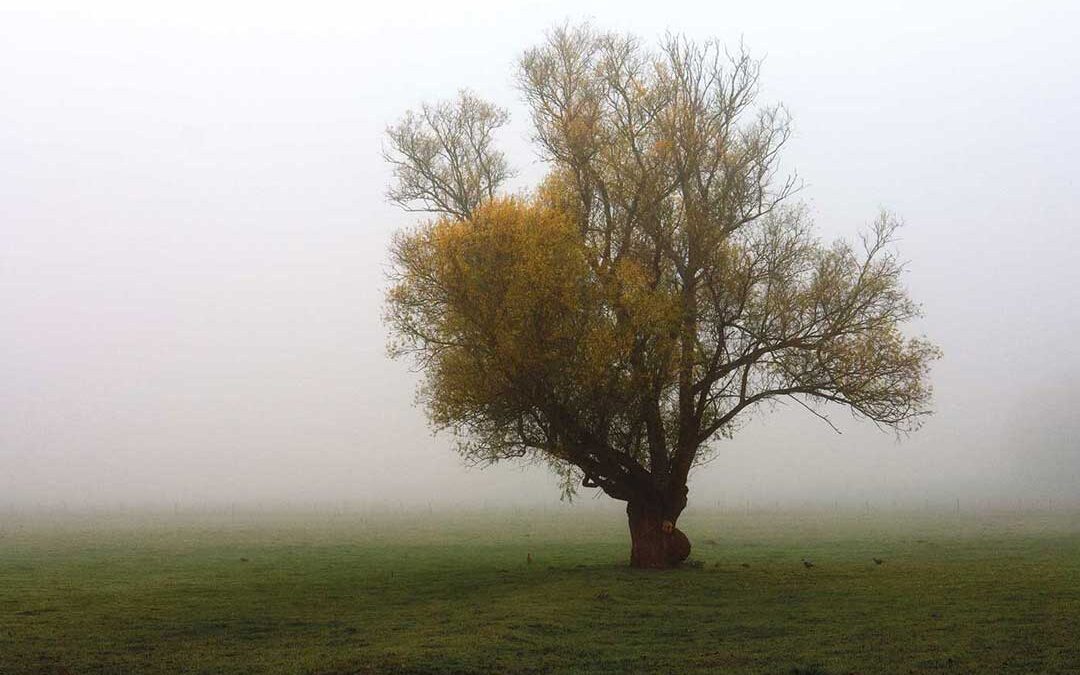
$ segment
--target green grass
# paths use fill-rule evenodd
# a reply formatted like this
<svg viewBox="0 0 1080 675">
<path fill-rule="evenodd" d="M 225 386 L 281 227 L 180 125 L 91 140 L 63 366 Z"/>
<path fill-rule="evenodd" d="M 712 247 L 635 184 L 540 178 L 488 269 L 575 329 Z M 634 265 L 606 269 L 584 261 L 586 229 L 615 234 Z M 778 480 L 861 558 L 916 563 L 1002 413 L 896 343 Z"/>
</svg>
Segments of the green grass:
<svg viewBox="0 0 1080 675">
<path fill-rule="evenodd" d="M 1073 513 L 975 516 L 688 513 L 680 524 L 694 542 L 693 566 L 668 573 L 627 569 L 627 533 L 620 512 L 570 508 L 550 512 L 402 514 L 32 517 L 0 516 L 0 673 L 204 672 L 622 672 L 626 671 L 807 673 L 950 672 L 1080 672 L 1080 515 Z M 815 562 L 813 570 L 801 566 L 803 556 Z"/>
</svg>

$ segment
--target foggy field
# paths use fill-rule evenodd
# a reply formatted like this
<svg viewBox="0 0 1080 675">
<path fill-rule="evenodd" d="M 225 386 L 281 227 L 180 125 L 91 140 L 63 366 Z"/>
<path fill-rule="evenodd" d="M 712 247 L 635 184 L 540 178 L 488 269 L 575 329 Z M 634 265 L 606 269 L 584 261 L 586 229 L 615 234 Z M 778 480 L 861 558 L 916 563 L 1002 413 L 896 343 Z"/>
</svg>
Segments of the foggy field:
<svg viewBox="0 0 1080 675">
<path fill-rule="evenodd" d="M 0 592 L 0 674 L 722 673 L 727 674 L 1080 673 L 1080 235 L 1075 157 L 1080 157 L 1080 0 L 705 2 L 423 0 L 313 3 L 0 0 Z"/>
<path fill-rule="evenodd" d="M 669 573 L 628 569 L 625 516 L 616 509 L 584 507 L 551 510 L 436 513 L 255 513 L 65 516 L 6 515 L 0 518 L 0 673 L 41 672 L 438 672 L 655 671 L 824 672 L 1064 672 L 1080 670 L 1080 517 L 1067 511 L 996 514 L 687 513 L 682 521 L 694 545 L 690 566 Z"/>
</svg>

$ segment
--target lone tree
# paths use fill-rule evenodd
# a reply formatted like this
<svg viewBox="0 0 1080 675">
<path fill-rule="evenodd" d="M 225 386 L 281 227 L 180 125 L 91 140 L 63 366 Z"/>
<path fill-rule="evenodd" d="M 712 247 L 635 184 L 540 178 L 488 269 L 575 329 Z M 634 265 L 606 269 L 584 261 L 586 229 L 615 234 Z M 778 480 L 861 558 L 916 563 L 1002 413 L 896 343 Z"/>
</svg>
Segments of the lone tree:
<svg viewBox="0 0 1080 675">
<path fill-rule="evenodd" d="M 391 354 L 413 356 L 426 376 L 419 393 L 436 428 L 452 430 L 465 457 L 483 464 L 516 457 L 547 462 L 558 472 L 568 495 L 580 484 L 627 502 L 633 567 L 671 567 L 689 555 L 689 540 L 674 526 L 687 503 L 687 476 L 750 411 L 773 400 L 793 400 L 825 420 L 832 407 L 843 406 L 882 427 L 909 432 L 929 410 L 928 367 L 939 351 L 925 339 L 904 336 L 900 327 L 920 311 L 901 285 L 902 264 L 891 248 L 898 222 L 882 213 L 857 243 L 823 243 L 813 237 L 806 213 L 793 199 L 798 182 L 779 173 L 779 155 L 791 132 L 783 106 L 756 106 L 759 63 L 741 49 L 731 54 L 718 44 L 669 36 L 653 51 L 634 38 L 580 26 L 559 28 L 521 58 L 517 80 L 531 113 L 535 142 L 550 170 L 539 186 L 528 195 L 506 196 L 499 192 L 510 174 L 504 155 L 493 146 L 493 133 L 509 119 L 504 111 L 464 92 L 456 102 L 422 107 L 389 129 L 386 156 L 396 176 L 388 197 L 406 209 L 437 214 L 396 237 L 386 313 L 394 334 Z"/>
</svg>

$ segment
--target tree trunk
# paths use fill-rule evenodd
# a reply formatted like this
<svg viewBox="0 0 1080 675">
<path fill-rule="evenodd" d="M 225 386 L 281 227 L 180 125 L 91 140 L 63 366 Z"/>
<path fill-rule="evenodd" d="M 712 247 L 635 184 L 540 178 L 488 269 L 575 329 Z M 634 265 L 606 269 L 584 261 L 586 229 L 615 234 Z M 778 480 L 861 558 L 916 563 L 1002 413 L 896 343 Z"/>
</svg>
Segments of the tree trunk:
<svg viewBox="0 0 1080 675">
<path fill-rule="evenodd" d="M 665 532 L 665 519 L 662 509 L 649 503 L 629 502 L 627 509 L 632 546 L 631 551 L 631 566 L 637 568 L 667 569 L 678 565 L 689 556 L 691 547 L 688 538 L 670 522 L 670 531 Z"/>
</svg>

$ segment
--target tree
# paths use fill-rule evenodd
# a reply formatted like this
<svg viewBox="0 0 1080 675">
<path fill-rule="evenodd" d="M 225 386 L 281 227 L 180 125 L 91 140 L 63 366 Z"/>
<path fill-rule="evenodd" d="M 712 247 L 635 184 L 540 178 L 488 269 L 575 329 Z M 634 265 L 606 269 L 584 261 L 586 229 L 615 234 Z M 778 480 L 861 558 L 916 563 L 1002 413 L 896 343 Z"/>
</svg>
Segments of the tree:
<svg viewBox="0 0 1080 675">
<path fill-rule="evenodd" d="M 568 495 L 580 484 L 627 502 L 634 567 L 670 567 L 687 557 L 690 543 L 675 526 L 687 503 L 689 474 L 752 411 L 777 400 L 793 400 L 824 420 L 840 405 L 886 429 L 911 432 L 929 411 L 928 367 L 939 351 L 925 339 L 905 336 L 902 326 L 921 312 L 900 284 L 904 266 L 892 249 L 897 220 L 883 213 L 857 243 L 822 243 L 814 237 L 806 211 L 792 199 L 799 186 L 793 177 L 780 177 L 778 157 L 790 134 L 789 118 L 781 106 L 756 106 L 759 64 L 742 49 L 730 54 L 717 43 L 668 37 L 652 52 L 635 39 L 582 26 L 558 28 L 521 58 L 518 82 L 532 116 L 535 142 L 551 170 L 538 188 L 528 195 L 502 196 L 508 164 L 492 143 L 492 133 L 507 120 L 506 113 L 465 93 L 456 104 L 425 108 L 388 130 L 396 181 L 389 198 L 406 207 L 439 215 L 395 237 L 386 314 L 393 332 L 392 355 L 414 357 L 425 375 L 420 392 L 434 426 L 454 432 L 465 457 L 483 463 L 515 458 L 545 461 L 559 473 Z"/>
</svg>

